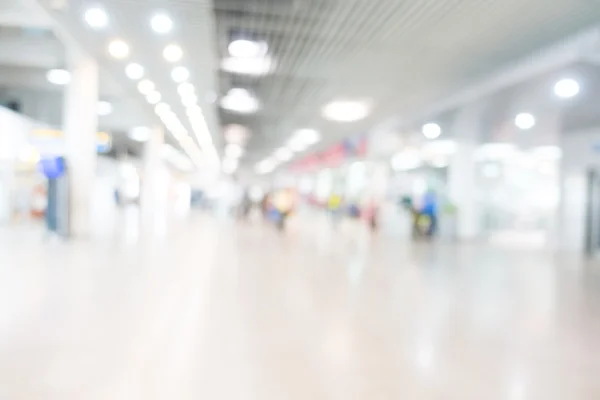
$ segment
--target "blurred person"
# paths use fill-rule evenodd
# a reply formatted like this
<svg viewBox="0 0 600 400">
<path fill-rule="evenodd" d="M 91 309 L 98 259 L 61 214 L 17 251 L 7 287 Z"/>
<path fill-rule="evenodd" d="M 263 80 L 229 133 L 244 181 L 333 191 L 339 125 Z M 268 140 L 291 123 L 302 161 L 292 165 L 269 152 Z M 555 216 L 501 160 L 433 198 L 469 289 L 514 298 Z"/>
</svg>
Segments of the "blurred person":
<svg viewBox="0 0 600 400">
<path fill-rule="evenodd" d="M 421 218 L 426 217 L 428 220 L 426 224 L 424 222 L 424 235 L 429 238 L 431 238 L 437 233 L 438 221 L 438 205 L 436 193 L 432 190 L 428 190 L 425 194 L 423 200 L 423 204 L 422 208 L 420 212 Z"/>
<path fill-rule="evenodd" d="M 338 194 L 332 193 L 329 198 L 327 202 L 327 209 L 331 216 L 332 220 L 335 226 L 341 220 L 342 214 L 342 204 L 343 198 Z"/>
<path fill-rule="evenodd" d="M 293 212 L 295 204 L 295 197 L 292 189 L 285 189 L 278 192 L 274 199 L 274 206 L 278 213 L 277 220 L 277 226 L 280 231 L 285 230 L 286 223 L 288 218 Z"/>
</svg>

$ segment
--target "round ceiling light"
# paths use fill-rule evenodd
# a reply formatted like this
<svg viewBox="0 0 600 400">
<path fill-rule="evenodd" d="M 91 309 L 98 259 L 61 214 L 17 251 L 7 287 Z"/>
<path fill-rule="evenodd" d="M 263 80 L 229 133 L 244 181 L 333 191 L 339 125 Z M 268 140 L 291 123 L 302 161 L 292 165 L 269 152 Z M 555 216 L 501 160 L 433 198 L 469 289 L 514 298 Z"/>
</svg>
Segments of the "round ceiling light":
<svg viewBox="0 0 600 400">
<path fill-rule="evenodd" d="M 230 89 L 226 96 L 221 99 L 221 107 L 227 110 L 240 113 L 247 114 L 253 113 L 257 111 L 259 107 L 259 103 L 257 99 L 253 96 L 245 89 L 238 88 Z"/>
<path fill-rule="evenodd" d="M 224 127 L 224 137 L 228 143 L 241 144 L 245 143 L 248 139 L 250 135 L 249 130 L 245 127 L 241 125 L 237 124 L 231 124 Z"/>
<path fill-rule="evenodd" d="M 223 160 L 223 166 L 222 164 L 223 172 L 226 174 L 232 174 L 237 170 L 239 163 L 237 159 L 229 159 L 227 158 Z"/>
<path fill-rule="evenodd" d="M 195 94 L 195 90 L 194 86 L 191 83 L 185 82 L 179 85 L 177 90 L 180 96 L 184 97 L 186 96 Z"/>
<path fill-rule="evenodd" d="M 171 110 L 169 105 L 163 102 L 159 103 L 155 106 L 155 113 L 160 116 L 168 114 Z"/>
<path fill-rule="evenodd" d="M 128 135 L 130 139 L 131 139 L 138 142 L 144 142 L 150 139 L 151 133 L 150 129 L 146 127 L 135 127 L 130 131 Z"/>
<path fill-rule="evenodd" d="M 181 83 L 188 80 L 190 75 L 190 73 L 188 69 L 182 66 L 174 67 L 171 73 L 171 76 L 174 81 L 178 83 Z"/>
<path fill-rule="evenodd" d="M 178 61 L 182 58 L 183 54 L 183 51 L 179 45 L 173 44 L 168 44 L 163 51 L 163 55 L 165 59 L 169 62 L 173 63 Z"/>
<path fill-rule="evenodd" d="M 554 87 L 554 91 L 555 95 L 559 97 L 564 99 L 571 98 L 575 96 L 579 93 L 580 89 L 578 82 L 573 79 L 566 78 L 560 80 L 556 83 Z"/>
<path fill-rule="evenodd" d="M 111 103 L 106 101 L 99 101 L 97 104 L 97 114 L 100 116 L 106 116 L 112 113 L 113 111 L 113 107 Z"/>
<path fill-rule="evenodd" d="M 293 157 L 293 153 L 290 149 L 283 147 L 278 149 L 277 149 L 274 154 L 277 159 L 284 162 L 287 161 L 291 160 Z"/>
<path fill-rule="evenodd" d="M 62 69 L 52 69 L 47 72 L 46 77 L 49 82 L 53 84 L 60 85 L 66 85 L 70 83 L 71 77 L 69 71 Z"/>
<path fill-rule="evenodd" d="M 423 135 L 428 139 L 434 139 L 438 138 L 441 134 L 441 128 L 438 124 L 434 123 L 428 123 L 423 125 L 422 130 Z"/>
<path fill-rule="evenodd" d="M 197 105 L 198 98 L 197 97 L 195 94 L 190 94 L 192 95 L 182 96 L 182 103 L 185 107 L 189 108 Z"/>
<path fill-rule="evenodd" d="M 154 15 L 151 19 L 150 23 L 153 30 L 157 33 L 161 34 L 165 34 L 171 31 L 173 26 L 173 22 L 169 16 L 163 13 L 159 13 Z"/>
<path fill-rule="evenodd" d="M 535 124 L 536 123 L 535 118 L 532 114 L 528 113 L 519 113 L 515 118 L 515 124 L 519 129 L 526 130 L 531 129 Z"/>
<path fill-rule="evenodd" d="M 108 16 L 106 12 L 101 8 L 94 7 L 96 8 L 91 8 L 86 11 L 84 15 L 84 19 L 89 26 L 94 29 L 102 29 L 108 25 Z"/>
<path fill-rule="evenodd" d="M 357 101 L 335 101 L 323 106 L 322 113 L 324 117 L 330 120 L 338 122 L 354 122 L 366 118 L 369 113 L 369 106 L 365 102 Z"/>
<path fill-rule="evenodd" d="M 244 58 L 259 57 L 266 56 L 268 49 L 266 42 L 262 41 L 256 41 L 244 39 L 238 39 L 231 42 L 228 46 L 228 50 L 231 56 Z"/>
<path fill-rule="evenodd" d="M 143 94 L 143 95 L 147 95 L 155 91 L 155 86 L 153 82 L 147 79 L 146 79 L 139 82 L 137 87 L 138 87 L 139 92 Z"/>
<path fill-rule="evenodd" d="M 162 97 L 160 93 L 157 91 L 152 91 L 146 95 L 146 100 L 151 104 L 156 104 L 160 101 Z"/>
<path fill-rule="evenodd" d="M 109 43 L 108 50 L 110 55 L 117 59 L 122 59 L 126 58 L 129 54 L 130 48 L 129 50 L 129 45 L 125 42 L 121 40 L 114 40 Z"/>
<path fill-rule="evenodd" d="M 271 172 L 275 169 L 276 165 L 276 163 L 271 159 L 265 159 L 257 164 L 255 168 L 256 172 L 260 174 L 266 174 Z"/>
<path fill-rule="evenodd" d="M 141 79 L 144 75 L 144 68 L 139 64 L 135 63 L 131 63 L 126 66 L 125 72 L 128 78 L 132 79 L 133 80 L 137 80 Z"/>
<path fill-rule="evenodd" d="M 228 144 L 225 148 L 225 155 L 227 158 L 236 159 L 240 157 L 244 154 L 244 150 L 243 147 L 237 144 Z"/>
</svg>

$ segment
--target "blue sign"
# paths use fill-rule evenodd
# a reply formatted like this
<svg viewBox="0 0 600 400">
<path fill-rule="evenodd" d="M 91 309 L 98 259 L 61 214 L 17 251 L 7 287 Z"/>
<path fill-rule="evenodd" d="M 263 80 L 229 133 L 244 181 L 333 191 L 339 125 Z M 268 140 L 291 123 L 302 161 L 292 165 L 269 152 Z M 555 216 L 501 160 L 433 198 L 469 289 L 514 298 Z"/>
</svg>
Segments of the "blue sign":
<svg viewBox="0 0 600 400">
<path fill-rule="evenodd" d="M 49 157 L 41 159 L 39 165 L 42 172 L 47 178 L 51 179 L 55 179 L 63 175 L 65 171 L 65 161 L 64 157 Z"/>
</svg>

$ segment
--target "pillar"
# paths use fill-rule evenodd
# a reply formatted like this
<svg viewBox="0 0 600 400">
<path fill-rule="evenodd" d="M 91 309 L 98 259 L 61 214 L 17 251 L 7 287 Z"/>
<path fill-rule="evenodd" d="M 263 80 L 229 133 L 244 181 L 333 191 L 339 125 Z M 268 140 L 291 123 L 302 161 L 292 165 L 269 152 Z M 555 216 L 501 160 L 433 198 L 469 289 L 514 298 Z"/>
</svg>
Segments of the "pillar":
<svg viewBox="0 0 600 400">
<path fill-rule="evenodd" d="M 71 74 L 71 82 L 66 88 L 64 95 L 63 124 L 69 179 L 69 231 L 72 236 L 85 236 L 91 233 L 91 205 L 96 169 L 96 135 L 98 128 L 97 106 L 98 98 L 98 66 L 94 59 L 75 48 L 73 43 L 68 50 L 68 69 Z"/>
<path fill-rule="evenodd" d="M 161 210 L 163 203 L 162 199 L 168 194 L 163 181 L 166 173 L 163 162 L 164 130 L 159 127 L 154 127 L 150 132 L 149 138 L 145 144 L 141 180 L 140 202 L 141 210 L 141 229 L 147 231 L 154 231 L 160 219 Z"/>
</svg>

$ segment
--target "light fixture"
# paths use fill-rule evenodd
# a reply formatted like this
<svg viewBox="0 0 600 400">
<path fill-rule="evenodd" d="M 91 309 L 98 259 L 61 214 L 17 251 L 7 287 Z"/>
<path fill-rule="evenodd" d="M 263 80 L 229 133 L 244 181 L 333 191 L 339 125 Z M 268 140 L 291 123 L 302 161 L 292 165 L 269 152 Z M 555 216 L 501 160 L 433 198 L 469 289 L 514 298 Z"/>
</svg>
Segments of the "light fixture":
<svg viewBox="0 0 600 400">
<path fill-rule="evenodd" d="M 122 40 L 118 39 L 110 42 L 108 48 L 109 54 L 117 59 L 122 59 L 126 58 L 129 54 L 130 49 L 128 44 Z"/>
<path fill-rule="evenodd" d="M 540 146 L 531 150 L 533 154 L 536 158 L 544 160 L 551 160 L 553 161 L 561 159 L 563 154 L 562 149 L 558 146 L 553 146 Z"/>
<path fill-rule="evenodd" d="M 235 172 L 237 170 L 239 163 L 237 159 L 231 159 L 227 158 L 223 160 L 223 166 L 222 164 L 223 172 L 227 174 L 231 174 Z"/>
<path fill-rule="evenodd" d="M 438 138 L 441 134 L 441 128 L 438 124 L 434 123 L 427 123 L 423 125 L 422 130 L 423 135 L 428 139 L 434 139 Z"/>
<path fill-rule="evenodd" d="M 182 97 L 182 104 L 187 108 L 193 107 L 193 106 L 197 105 L 197 102 L 198 100 L 196 95 L 192 94 L 193 95 L 190 95 Z"/>
<path fill-rule="evenodd" d="M 236 57 L 246 58 L 255 57 L 260 57 L 265 56 L 268 50 L 267 42 L 262 41 L 256 41 L 244 39 L 238 39 L 231 42 L 228 46 L 228 50 L 231 56 Z"/>
<path fill-rule="evenodd" d="M 150 139 L 151 133 L 150 129 L 146 127 L 136 127 L 132 129 L 131 129 L 128 134 L 129 138 L 135 141 L 140 142 L 144 142 Z"/>
<path fill-rule="evenodd" d="M 259 103 L 257 99 L 248 92 L 247 90 L 239 88 L 234 88 L 229 90 L 227 94 L 221 99 L 221 107 L 227 110 L 240 113 L 247 114 L 253 113 L 257 111 L 259 107 Z"/>
<path fill-rule="evenodd" d="M 105 116 L 111 114 L 113 111 L 113 107 L 111 103 L 106 101 L 99 101 L 97 104 L 97 114 L 101 116 Z"/>
<path fill-rule="evenodd" d="M 145 79 L 145 80 L 140 81 L 137 86 L 140 93 L 144 95 L 147 95 L 155 91 L 155 86 L 153 82 L 149 80 Z"/>
<path fill-rule="evenodd" d="M 151 19 L 150 23 L 152 28 L 156 33 L 163 34 L 170 32 L 172 28 L 173 24 L 171 18 L 167 15 L 163 13 L 156 13 Z"/>
<path fill-rule="evenodd" d="M 276 165 L 276 163 L 271 159 L 265 159 L 257 164 L 255 167 L 255 171 L 260 174 L 266 174 L 271 172 L 275 169 Z"/>
<path fill-rule="evenodd" d="M 334 101 L 324 106 L 322 110 L 322 113 L 324 117 L 330 120 L 338 122 L 354 122 L 366 118 L 369 113 L 369 106 L 365 102 L 341 100 L 339 101 Z"/>
<path fill-rule="evenodd" d="M 313 129 L 301 129 L 297 131 L 296 130 L 295 137 L 302 141 L 308 145 L 312 145 L 318 143 L 320 140 L 320 136 L 319 132 Z"/>
<path fill-rule="evenodd" d="M 284 162 L 287 161 L 291 160 L 293 157 L 293 153 L 290 149 L 283 147 L 278 149 L 277 149 L 274 154 L 277 159 Z"/>
<path fill-rule="evenodd" d="M 241 125 L 237 124 L 230 124 L 224 127 L 224 136 L 227 142 L 241 145 L 246 142 L 250 135 L 249 130 L 245 127 Z"/>
<path fill-rule="evenodd" d="M 394 170 L 401 171 L 406 171 L 418 168 L 422 166 L 423 161 L 421 156 L 418 150 L 414 149 L 407 149 L 399 153 L 394 156 L 391 161 L 392 167 Z"/>
<path fill-rule="evenodd" d="M 146 95 L 146 100 L 151 104 L 156 104 L 160 101 L 162 97 L 160 93 L 157 91 L 152 91 Z"/>
<path fill-rule="evenodd" d="M 260 76 L 268 74 L 274 70 L 276 63 L 272 58 L 268 56 L 262 57 L 247 58 L 233 57 L 226 57 L 221 62 L 221 69 L 227 72 L 234 74 L 254 76 Z"/>
<path fill-rule="evenodd" d="M 53 84 L 60 85 L 66 85 L 70 83 L 71 77 L 70 72 L 66 70 L 62 69 L 52 69 L 47 72 L 46 77 L 49 82 Z"/>
<path fill-rule="evenodd" d="M 228 144 L 225 148 L 224 152 L 226 157 L 229 158 L 236 159 L 242 156 L 244 152 L 244 148 L 237 144 Z"/>
<path fill-rule="evenodd" d="M 173 63 L 178 61 L 182 58 L 183 54 L 183 51 L 179 45 L 175 44 L 169 44 L 164 48 L 163 53 L 164 58 L 169 62 Z"/>
<path fill-rule="evenodd" d="M 519 129 L 526 130 L 531 129 L 535 124 L 536 123 L 535 118 L 532 114 L 528 113 L 519 113 L 515 118 L 515 124 Z"/>
<path fill-rule="evenodd" d="M 184 96 L 190 95 L 195 93 L 195 89 L 193 85 L 192 84 L 188 82 L 184 82 L 179 85 L 177 90 L 178 90 L 179 95 L 183 97 Z"/>
<path fill-rule="evenodd" d="M 87 10 L 84 15 L 84 19 L 89 26 L 94 29 L 100 29 L 106 27 L 108 24 L 108 16 L 106 12 L 101 8 L 95 7 Z"/>
<path fill-rule="evenodd" d="M 559 80 L 554 87 L 554 91 L 555 95 L 559 97 L 564 99 L 571 98 L 575 96 L 579 93 L 580 87 L 576 80 L 568 78 Z"/>
<path fill-rule="evenodd" d="M 171 76 L 174 81 L 178 83 L 181 83 L 188 80 L 190 75 L 190 73 L 188 69 L 182 66 L 174 67 L 171 73 Z"/>
<path fill-rule="evenodd" d="M 456 142 L 452 140 L 436 140 L 428 142 L 424 145 L 424 152 L 429 153 L 436 155 L 450 155 L 456 152 L 458 146 Z"/>
<path fill-rule="evenodd" d="M 159 103 L 155 106 L 155 113 L 160 116 L 165 115 L 167 115 L 171 110 L 169 105 L 163 102 Z"/>
<path fill-rule="evenodd" d="M 125 72 L 128 78 L 132 79 L 133 80 L 137 80 L 141 79 L 144 75 L 144 68 L 139 64 L 135 63 L 131 63 L 126 66 Z"/>
</svg>

